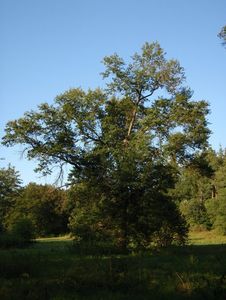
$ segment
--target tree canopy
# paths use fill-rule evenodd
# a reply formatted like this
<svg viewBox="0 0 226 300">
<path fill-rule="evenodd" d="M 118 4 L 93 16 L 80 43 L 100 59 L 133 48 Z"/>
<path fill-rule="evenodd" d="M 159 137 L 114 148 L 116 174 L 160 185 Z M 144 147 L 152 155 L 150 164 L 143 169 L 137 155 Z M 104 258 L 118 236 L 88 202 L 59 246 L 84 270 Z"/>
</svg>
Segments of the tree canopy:
<svg viewBox="0 0 226 300">
<path fill-rule="evenodd" d="M 194 150 L 201 148 L 205 145 L 209 133 L 205 117 L 208 112 L 208 104 L 204 101 L 191 101 L 192 91 L 181 86 L 185 78 L 184 72 L 178 61 L 166 59 L 163 50 L 158 43 L 144 44 L 141 54 L 135 54 L 132 58 L 132 62 L 127 64 L 116 54 L 103 59 L 106 69 L 102 77 L 111 77 L 105 92 L 99 89 L 86 91 L 79 89 L 72 89 L 56 97 L 54 106 L 46 103 L 40 105 L 38 111 L 26 112 L 23 118 L 7 123 L 6 134 L 3 139 L 3 144 L 10 146 L 17 144 L 24 144 L 28 159 L 36 158 L 39 162 L 39 171 L 50 172 L 49 166 L 64 162 L 70 164 L 77 169 L 82 169 L 86 160 L 86 155 L 101 146 L 114 147 L 117 143 L 123 145 L 130 139 L 143 138 L 156 150 L 167 150 L 167 154 L 173 154 L 179 158 L 184 158 Z M 165 95 L 166 90 L 171 97 L 159 96 L 155 100 L 153 96 L 159 89 Z"/>
</svg>

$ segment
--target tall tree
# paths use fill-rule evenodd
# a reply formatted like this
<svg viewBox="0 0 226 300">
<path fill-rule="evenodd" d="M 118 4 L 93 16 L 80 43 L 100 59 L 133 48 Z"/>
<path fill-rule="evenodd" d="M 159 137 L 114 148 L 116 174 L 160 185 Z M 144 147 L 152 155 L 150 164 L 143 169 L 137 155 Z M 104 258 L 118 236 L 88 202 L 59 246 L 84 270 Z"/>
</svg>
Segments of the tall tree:
<svg viewBox="0 0 226 300">
<path fill-rule="evenodd" d="M 185 78 L 183 69 L 177 60 L 167 60 L 164 52 L 158 43 L 145 43 L 140 54 L 136 53 L 128 64 L 116 54 L 104 58 L 105 71 L 102 76 L 108 80 L 106 90 L 90 90 L 86 92 L 80 89 L 72 89 L 55 98 L 55 105 L 41 104 L 37 112 L 32 111 L 25 114 L 23 118 L 8 123 L 6 127 L 6 133 L 3 139 L 3 144 L 10 146 L 20 143 L 25 145 L 28 159 L 36 158 L 39 162 L 38 171 L 51 172 L 51 165 L 68 163 L 72 165 L 72 171 L 70 175 L 71 182 L 75 184 L 84 183 L 87 188 L 92 189 L 95 193 L 99 209 L 102 213 L 102 222 L 111 226 L 114 233 L 126 247 L 132 239 L 137 242 L 146 241 L 163 226 L 169 226 L 174 235 L 179 227 L 174 222 L 182 224 L 183 222 L 170 198 L 167 194 L 168 187 L 172 187 L 174 180 L 174 167 L 177 162 L 181 164 L 186 163 L 199 151 L 206 147 L 209 133 L 205 116 L 208 112 L 208 104 L 204 101 L 191 101 L 192 94 L 189 89 L 185 89 L 182 85 Z M 172 211 L 176 217 L 172 218 L 167 211 Z"/>
<path fill-rule="evenodd" d="M 1 168 L 0 171 L 0 227 L 4 225 L 3 224 L 9 211 L 14 204 L 21 188 L 21 185 L 22 181 L 21 181 L 19 173 L 15 169 L 15 168 L 9 165 L 7 168 Z"/>
</svg>

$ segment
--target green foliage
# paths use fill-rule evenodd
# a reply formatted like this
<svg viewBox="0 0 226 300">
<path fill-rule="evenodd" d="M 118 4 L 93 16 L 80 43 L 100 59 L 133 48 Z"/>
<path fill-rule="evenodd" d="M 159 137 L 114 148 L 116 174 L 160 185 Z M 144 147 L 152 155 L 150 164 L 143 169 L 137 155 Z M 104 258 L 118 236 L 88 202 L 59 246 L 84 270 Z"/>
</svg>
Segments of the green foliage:
<svg viewBox="0 0 226 300">
<path fill-rule="evenodd" d="M 195 199 L 200 202 L 209 199 L 211 196 L 211 189 L 212 187 L 210 178 L 203 176 L 194 170 L 190 169 L 183 169 L 179 177 L 175 187 L 172 193 L 175 198 L 180 203 L 181 201 Z"/>
<path fill-rule="evenodd" d="M 69 227 L 70 231 L 73 235 L 76 242 L 81 242 L 90 244 L 94 244 L 102 240 L 106 240 L 111 236 L 104 224 L 104 218 L 102 217 L 101 206 L 101 201 L 97 201 L 97 192 L 96 187 L 88 186 L 83 182 L 72 187 L 68 192 L 68 205 L 70 210 Z"/>
<path fill-rule="evenodd" d="M 71 232 L 75 238 L 75 241 L 80 242 L 85 242 L 91 245 L 97 243 L 98 241 L 107 240 L 108 236 L 108 235 L 103 233 L 105 233 L 105 228 L 103 228 L 103 224 L 101 222 L 97 212 L 94 209 L 90 210 L 91 213 L 82 210 L 75 210 L 75 212 L 71 214 L 70 221 L 70 227 L 69 227 Z"/>
<path fill-rule="evenodd" d="M 189 163 L 179 167 L 175 187 L 171 190 L 171 194 L 178 203 L 184 200 L 189 200 L 194 199 L 199 200 L 199 202 L 205 201 L 212 196 L 213 184 L 212 180 L 214 175 L 214 173 L 220 162 L 216 153 L 215 153 L 209 149 L 195 155 Z"/>
<path fill-rule="evenodd" d="M 206 202 L 206 207 L 208 214 L 210 217 L 212 225 L 212 227 L 216 229 L 221 233 L 225 235 L 226 235 L 226 192 L 225 192 L 216 199 L 211 199 Z"/>
<path fill-rule="evenodd" d="M 164 247 L 168 246 L 172 244 L 179 245 L 184 245 L 187 241 L 188 233 L 188 229 L 189 227 L 186 222 L 184 218 L 178 211 L 179 210 L 174 207 L 173 209 L 169 207 L 169 206 L 173 206 L 176 205 L 169 201 L 168 205 L 168 209 L 164 213 L 164 217 L 159 228 L 154 233 L 151 240 L 152 240 L 152 245 L 156 245 L 158 247 Z"/>
<path fill-rule="evenodd" d="M 27 218 L 22 218 L 24 219 L 20 219 L 16 220 L 14 224 L 11 224 L 11 226 L 8 230 L 7 232 L 1 233 L 0 234 L 0 248 L 6 249 L 11 248 L 18 248 L 25 247 L 32 242 L 32 241 L 35 237 L 34 232 L 34 227 L 31 221 Z"/>
<path fill-rule="evenodd" d="M 54 235 L 65 233 L 67 229 L 68 216 L 66 210 L 66 199 L 65 192 L 54 187 L 49 185 L 39 185 L 34 183 L 30 183 L 29 185 L 25 187 L 21 195 L 17 200 L 14 206 L 10 211 L 9 215 L 7 219 L 7 227 L 9 228 L 13 226 L 18 219 L 22 219 L 27 218 L 33 222 L 35 235 L 39 236 Z"/>
<path fill-rule="evenodd" d="M 209 164 L 213 171 L 216 172 L 223 164 L 226 157 L 226 149 L 224 149 L 220 147 L 219 151 L 216 151 L 211 148 L 208 148 L 207 152 L 206 150 L 206 157 Z"/>
<path fill-rule="evenodd" d="M 216 188 L 216 195 L 215 199 L 211 199 L 213 203 L 209 202 L 207 207 L 210 214 L 212 218 L 213 226 L 215 228 L 216 228 L 222 233 L 226 235 L 226 158 L 225 156 L 222 164 L 218 169 L 215 174 L 214 181 L 214 185 Z"/>
<path fill-rule="evenodd" d="M 210 218 L 209 220 L 209 215 L 207 212 L 204 202 L 196 199 L 190 199 L 189 201 L 185 200 L 180 203 L 180 209 L 182 213 L 185 217 L 189 225 L 194 228 L 199 229 L 210 229 L 211 225 Z"/>
<path fill-rule="evenodd" d="M 223 210 L 224 210 L 223 213 L 219 213 L 217 217 L 215 222 L 214 223 L 214 228 L 216 228 L 221 234 L 226 235 L 226 220 L 225 205 L 224 203 Z"/>
<path fill-rule="evenodd" d="M 21 180 L 19 174 L 15 169 L 15 168 L 9 165 L 8 168 L 1 168 L 0 171 L 0 232 L 4 230 L 5 224 L 9 211 L 14 205 L 20 193 L 21 187 Z"/>
<path fill-rule="evenodd" d="M 72 168 L 69 180 L 75 186 L 82 184 L 83 188 L 74 206 L 71 222 L 74 232 L 84 238 L 106 233 L 122 247 L 127 248 L 132 244 L 138 247 L 146 247 L 151 241 L 154 235 L 159 235 L 167 225 L 167 231 L 171 231 L 169 241 L 173 240 L 175 235 L 180 235 L 181 241 L 186 234 L 186 227 L 182 218 L 168 193 L 169 188 L 173 188 L 175 177 L 175 166 L 179 163 L 183 165 L 191 161 L 195 156 L 197 151 L 201 151 L 206 147 L 209 134 L 206 117 L 209 111 L 207 101 L 192 101 L 192 92 L 182 86 L 185 78 L 183 69 L 177 60 L 168 59 L 158 43 L 145 43 L 140 54 L 136 53 L 131 57 L 131 62 L 127 63 L 116 54 L 103 59 L 105 70 L 102 75 L 107 80 L 107 88 L 103 91 L 99 89 L 84 91 L 80 89 L 72 89 L 56 97 L 54 105 L 41 104 L 37 111 L 26 112 L 23 117 L 7 124 L 3 144 L 7 146 L 18 144 L 26 145 L 28 159 L 36 159 L 39 163 L 37 170 L 46 174 L 51 172 L 52 166 L 60 165 L 61 171 L 64 164 L 70 164 Z M 84 197 L 90 190 L 93 194 L 90 198 Z M 44 219 L 36 223 L 45 224 Z M 51 214 L 48 210 L 45 220 Z M 170 216 L 175 216 L 176 224 Z M 93 202 L 89 209 L 91 198 Z M 39 212 L 40 217 L 44 214 Z"/>
<path fill-rule="evenodd" d="M 11 234 L 18 237 L 26 242 L 30 242 L 31 240 L 35 238 L 35 233 L 34 235 L 35 230 L 34 226 L 31 220 L 27 218 L 22 218 L 24 219 L 20 219 L 16 220 L 14 224 L 12 224 L 10 230 Z"/>
<path fill-rule="evenodd" d="M 226 26 L 223 26 L 219 34 L 218 35 L 222 41 L 222 45 L 225 46 L 226 44 Z"/>
<path fill-rule="evenodd" d="M 215 228 L 225 234 L 225 220 L 226 210 L 225 206 L 226 196 L 226 192 L 225 188 L 226 184 L 225 176 L 226 172 L 226 160 L 225 151 L 221 148 L 218 153 L 210 149 L 204 153 L 204 154 L 205 161 L 199 159 L 197 160 L 195 166 L 194 163 L 187 168 L 182 169 L 178 180 L 175 187 L 171 192 L 171 193 L 177 200 L 180 204 L 180 209 L 189 224 L 193 227 L 205 229 Z M 197 162 L 199 167 L 197 169 Z"/>
</svg>

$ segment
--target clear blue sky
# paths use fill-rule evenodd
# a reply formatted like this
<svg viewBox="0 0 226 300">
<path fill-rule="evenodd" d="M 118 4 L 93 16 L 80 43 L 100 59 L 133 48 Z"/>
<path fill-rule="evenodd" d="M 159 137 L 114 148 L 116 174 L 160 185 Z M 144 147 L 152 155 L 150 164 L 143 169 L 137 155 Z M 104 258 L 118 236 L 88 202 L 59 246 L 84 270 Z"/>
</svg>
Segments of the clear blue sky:
<svg viewBox="0 0 226 300">
<path fill-rule="evenodd" d="M 146 42 L 158 41 L 167 53 L 167 58 L 177 58 L 185 69 L 188 84 L 194 92 L 194 99 L 205 99 L 210 103 L 211 113 L 209 117 L 210 127 L 213 132 L 209 142 L 216 150 L 221 145 L 226 148 L 226 52 L 217 36 L 222 26 L 226 24 L 226 0 L 94 0 L 0 0 L 0 99 L 1 103 L 0 118 L 0 137 L 4 132 L 4 128 L 7 121 L 21 117 L 25 111 L 35 109 L 38 104 L 45 101 L 51 103 L 56 95 L 72 87 L 93 88 L 103 85 L 99 72 L 103 71 L 102 58 L 115 52 L 127 59 Z M 20 157 L 21 147 L 15 147 L 11 149 L 0 146 L 0 157 L 4 157 L 5 161 L 0 161 L 0 167 L 5 167 L 10 162 L 20 173 L 25 185 L 30 181 L 36 181 L 46 183 L 50 182 L 55 178 L 38 179 L 38 175 L 33 172 L 35 164 Z"/>
</svg>

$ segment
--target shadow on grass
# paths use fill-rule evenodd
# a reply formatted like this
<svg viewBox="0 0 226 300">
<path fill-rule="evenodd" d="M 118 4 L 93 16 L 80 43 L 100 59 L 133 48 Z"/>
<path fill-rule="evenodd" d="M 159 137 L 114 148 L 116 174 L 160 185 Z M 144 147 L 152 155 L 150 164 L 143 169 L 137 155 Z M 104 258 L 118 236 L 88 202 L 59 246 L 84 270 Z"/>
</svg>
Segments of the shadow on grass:
<svg viewBox="0 0 226 300">
<path fill-rule="evenodd" d="M 225 300 L 226 290 L 226 278 L 225 274 L 226 258 L 226 245 L 205 245 L 178 247 L 171 247 L 138 254 L 122 255 L 118 254 L 104 255 L 90 255 L 88 249 L 86 255 L 78 254 L 68 246 L 72 244 L 68 241 L 50 241 L 46 242 L 39 242 L 32 248 L 7 251 L 0 251 L 0 300 L 14 300 L 33 300 L 87 299 L 112 299 L 116 300 L 127 299 L 210 299 L 219 299 Z"/>
</svg>

